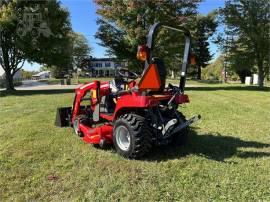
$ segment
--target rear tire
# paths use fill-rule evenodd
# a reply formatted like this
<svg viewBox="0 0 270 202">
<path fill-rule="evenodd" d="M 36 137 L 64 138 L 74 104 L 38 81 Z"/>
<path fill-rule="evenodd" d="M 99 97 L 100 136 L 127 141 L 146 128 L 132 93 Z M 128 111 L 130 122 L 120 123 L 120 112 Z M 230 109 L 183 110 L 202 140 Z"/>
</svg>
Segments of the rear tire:
<svg viewBox="0 0 270 202">
<path fill-rule="evenodd" d="M 145 155 L 151 149 L 152 145 L 152 134 L 151 129 L 148 123 L 145 118 L 136 114 L 124 114 L 117 119 L 114 125 L 113 136 L 113 142 L 116 149 L 119 154 L 126 158 L 135 159 L 136 159 Z"/>
</svg>

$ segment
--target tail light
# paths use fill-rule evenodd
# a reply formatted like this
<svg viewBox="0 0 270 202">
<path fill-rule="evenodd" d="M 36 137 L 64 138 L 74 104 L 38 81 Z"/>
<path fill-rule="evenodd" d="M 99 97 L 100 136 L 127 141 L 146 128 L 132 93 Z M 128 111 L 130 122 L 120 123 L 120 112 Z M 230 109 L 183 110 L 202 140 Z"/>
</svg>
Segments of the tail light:
<svg viewBox="0 0 270 202">
<path fill-rule="evenodd" d="M 137 59 L 142 61 L 146 61 L 148 57 L 148 51 L 149 53 L 148 48 L 146 45 L 140 45 L 139 47 L 138 45 L 137 55 Z"/>
</svg>

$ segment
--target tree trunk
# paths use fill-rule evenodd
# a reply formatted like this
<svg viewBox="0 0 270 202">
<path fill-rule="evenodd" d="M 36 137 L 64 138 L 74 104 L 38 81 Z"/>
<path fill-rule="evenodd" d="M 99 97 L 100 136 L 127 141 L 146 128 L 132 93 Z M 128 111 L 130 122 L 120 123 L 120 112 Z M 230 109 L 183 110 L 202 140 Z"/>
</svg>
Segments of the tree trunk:
<svg viewBox="0 0 270 202">
<path fill-rule="evenodd" d="M 171 78 L 174 79 L 175 77 L 174 70 L 172 70 L 171 73 Z"/>
<path fill-rule="evenodd" d="M 259 70 L 258 73 L 258 79 L 259 87 L 261 87 L 261 89 L 264 85 L 264 73 L 263 72 Z"/>
<path fill-rule="evenodd" d="M 13 76 L 10 71 L 7 71 L 5 72 L 6 76 L 6 89 L 7 91 L 11 91 L 15 90 L 13 80 Z"/>
<path fill-rule="evenodd" d="M 259 86 L 260 87 L 262 88 L 264 85 L 264 75 L 263 66 L 263 62 L 258 58 L 257 57 L 258 72 L 258 78 L 259 82 L 258 80 Z"/>
<path fill-rule="evenodd" d="M 202 67 L 198 66 L 197 79 L 200 80 L 201 80 L 201 68 Z"/>
</svg>

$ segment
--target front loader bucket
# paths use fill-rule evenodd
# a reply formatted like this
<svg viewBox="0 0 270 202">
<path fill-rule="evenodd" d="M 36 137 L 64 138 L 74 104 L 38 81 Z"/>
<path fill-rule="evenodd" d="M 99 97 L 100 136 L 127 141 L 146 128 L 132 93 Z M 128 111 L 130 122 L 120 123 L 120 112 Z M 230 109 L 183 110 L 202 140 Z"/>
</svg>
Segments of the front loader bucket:
<svg viewBox="0 0 270 202">
<path fill-rule="evenodd" d="M 70 126 L 71 109 L 73 108 L 69 107 L 63 107 L 61 108 L 57 108 L 56 118 L 55 121 L 55 125 L 59 127 L 65 127 Z"/>
</svg>

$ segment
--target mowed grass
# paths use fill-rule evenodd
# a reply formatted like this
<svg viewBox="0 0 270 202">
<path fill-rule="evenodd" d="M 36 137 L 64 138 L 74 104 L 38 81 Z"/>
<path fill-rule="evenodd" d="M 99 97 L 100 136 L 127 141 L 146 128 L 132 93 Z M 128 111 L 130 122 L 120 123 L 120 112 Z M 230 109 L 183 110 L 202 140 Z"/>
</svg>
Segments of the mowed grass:
<svg viewBox="0 0 270 202">
<path fill-rule="evenodd" d="M 106 150 L 97 149 L 84 143 L 74 135 L 72 128 L 58 128 L 54 126 L 56 107 L 72 105 L 74 95 L 72 91 L 19 91 L 11 95 L 1 92 L 0 107 L 0 201 L 27 201 L 31 200 L 56 201 L 84 200 L 93 201 L 270 201 L 270 88 L 259 91 L 254 87 L 246 87 L 239 85 L 209 85 L 203 84 L 199 86 L 187 88 L 186 92 L 190 97 L 191 103 L 179 109 L 188 117 L 197 114 L 202 114 L 202 120 L 193 126 L 187 146 L 179 148 L 170 148 L 166 147 L 156 148 L 145 158 L 141 160 L 127 160 L 118 155 L 113 148 Z"/>
</svg>

